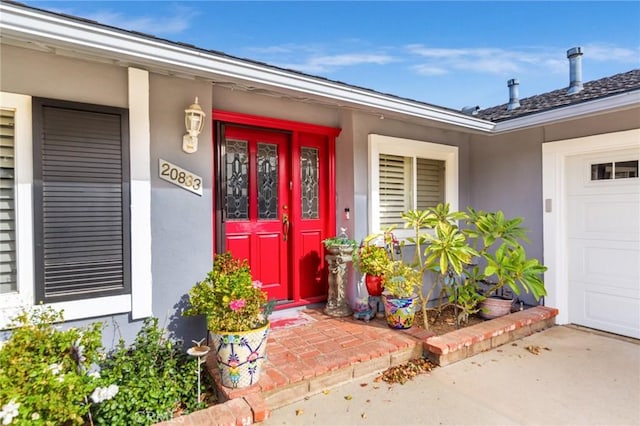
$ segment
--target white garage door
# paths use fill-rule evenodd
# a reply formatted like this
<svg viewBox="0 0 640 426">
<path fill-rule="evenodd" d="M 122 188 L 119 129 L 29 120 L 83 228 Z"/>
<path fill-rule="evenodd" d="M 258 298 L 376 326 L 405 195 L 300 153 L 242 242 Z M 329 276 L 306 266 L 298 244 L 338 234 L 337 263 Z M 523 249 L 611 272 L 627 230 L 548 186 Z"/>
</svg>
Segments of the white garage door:
<svg viewBox="0 0 640 426">
<path fill-rule="evenodd" d="M 567 235 L 569 294 L 569 322 L 640 339 L 640 181 L 638 177 L 638 149 L 632 149 L 605 153 L 567 157 L 566 167 Z"/>
</svg>

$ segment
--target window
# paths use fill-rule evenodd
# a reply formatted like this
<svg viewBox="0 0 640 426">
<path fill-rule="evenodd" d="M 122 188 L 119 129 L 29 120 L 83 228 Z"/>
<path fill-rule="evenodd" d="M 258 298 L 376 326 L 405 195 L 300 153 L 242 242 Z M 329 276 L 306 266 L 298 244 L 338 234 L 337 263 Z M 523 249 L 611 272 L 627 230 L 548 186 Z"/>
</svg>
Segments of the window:
<svg viewBox="0 0 640 426">
<path fill-rule="evenodd" d="M 404 222 L 401 217 L 402 213 L 412 209 L 425 209 L 441 203 L 450 203 L 452 209 L 457 209 L 458 187 L 458 147 L 371 134 L 369 138 L 369 232 L 375 232 L 394 224 L 399 225 L 394 233 L 401 238 L 411 237 L 411 231 L 402 228 Z"/>
<path fill-rule="evenodd" d="M 34 213 L 36 302 L 48 303 L 130 293 L 130 249 L 128 112 L 124 109 L 44 99 L 34 99 Z"/>
<path fill-rule="evenodd" d="M 593 164 L 591 166 L 591 181 L 600 180 L 622 179 L 631 178 L 638 178 L 639 160 L 632 160 L 630 161 L 624 161 Z"/>
<path fill-rule="evenodd" d="M 0 108 L 2 115 L 0 162 L 3 177 L 13 176 L 12 191 L 7 179 L 3 178 L 0 205 L 1 242 L 13 239 L 14 243 L 2 246 L 4 258 L 10 260 L 2 265 L 1 279 L 6 280 L 4 270 L 15 268 L 15 281 L 2 286 L 0 297 L 0 329 L 5 328 L 21 307 L 31 306 L 42 300 L 55 309 L 64 311 L 65 321 L 129 312 L 134 320 L 152 315 L 152 298 L 150 204 L 150 136 L 148 72 L 129 68 L 129 109 L 124 109 L 42 99 L 33 99 L 27 95 L 0 92 Z M 62 224 L 69 225 L 67 236 L 48 233 Z M 109 232 L 99 228 L 100 223 L 108 224 Z M 73 276 L 62 277 L 74 269 Z M 71 262 L 67 265 L 62 262 L 63 257 Z M 100 219 L 99 210 L 107 213 Z M 72 254 L 74 246 L 81 249 Z M 13 203 L 6 203 L 13 196 Z"/>
<path fill-rule="evenodd" d="M 380 224 L 383 229 L 394 224 L 401 227 L 404 223 L 401 217 L 402 213 L 415 208 L 422 210 L 436 205 L 445 202 L 444 193 L 444 183 L 445 161 L 414 157 L 407 157 L 388 154 L 379 154 L 379 202 Z"/>
</svg>

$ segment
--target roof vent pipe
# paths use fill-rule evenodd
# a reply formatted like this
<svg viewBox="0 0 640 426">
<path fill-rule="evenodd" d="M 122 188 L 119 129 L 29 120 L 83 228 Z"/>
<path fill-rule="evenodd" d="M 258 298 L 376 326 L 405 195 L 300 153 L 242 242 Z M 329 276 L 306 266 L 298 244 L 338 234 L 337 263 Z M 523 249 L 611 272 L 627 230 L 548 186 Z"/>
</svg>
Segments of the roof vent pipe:
<svg viewBox="0 0 640 426">
<path fill-rule="evenodd" d="M 509 111 L 520 107 L 519 98 L 519 80 L 515 79 L 508 80 L 509 94 L 509 102 L 507 106 L 507 110 Z"/>
<path fill-rule="evenodd" d="M 465 114 L 474 116 L 477 115 L 480 108 L 479 106 L 466 106 L 462 108 L 461 112 Z"/>
<path fill-rule="evenodd" d="M 567 53 L 567 58 L 569 59 L 570 67 L 570 84 L 566 94 L 572 95 L 571 94 L 577 93 L 583 90 L 582 75 L 582 57 L 583 53 L 581 47 L 575 47 L 568 50 Z"/>
</svg>

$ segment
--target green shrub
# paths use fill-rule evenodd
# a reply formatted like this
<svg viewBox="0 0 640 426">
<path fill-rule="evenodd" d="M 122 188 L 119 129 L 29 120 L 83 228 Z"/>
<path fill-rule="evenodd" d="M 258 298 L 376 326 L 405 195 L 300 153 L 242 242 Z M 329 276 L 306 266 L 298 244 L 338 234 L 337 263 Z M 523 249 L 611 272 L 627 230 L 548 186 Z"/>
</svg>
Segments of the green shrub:
<svg viewBox="0 0 640 426">
<path fill-rule="evenodd" d="M 189 412 L 198 408 L 197 395 L 197 380 L 196 376 L 197 360 L 188 356 L 183 350 L 164 337 L 164 330 L 158 327 L 158 318 L 148 318 L 144 323 L 133 344 L 127 348 L 123 340 L 104 362 L 101 379 L 104 384 L 115 383 L 119 386 L 119 392 L 114 398 L 92 407 L 94 423 L 104 425 L 117 425 L 150 424 L 171 419 L 176 414 L 184 411 Z"/>
<path fill-rule="evenodd" d="M 95 323 L 83 329 L 75 328 L 61 330 L 54 324 L 63 320 L 62 312 L 58 312 L 50 308 L 39 308 L 30 312 L 24 311 L 15 318 L 10 338 L 0 349 L 0 423 L 5 424 L 51 425 L 68 424 L 83 424 L 91 403 L 89 396 L 95 391 L 99 384 L 95 373 L 101 346 L 102 323 Z"/>
</svg>

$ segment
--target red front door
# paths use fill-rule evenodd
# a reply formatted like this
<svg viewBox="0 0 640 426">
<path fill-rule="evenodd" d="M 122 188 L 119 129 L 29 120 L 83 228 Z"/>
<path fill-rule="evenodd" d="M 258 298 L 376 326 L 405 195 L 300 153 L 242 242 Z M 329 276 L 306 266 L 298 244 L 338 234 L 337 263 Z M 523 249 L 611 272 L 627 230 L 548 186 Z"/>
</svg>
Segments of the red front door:
<svg viewBox="0 0 640 426">
<path fill-rule="evenodd" d="M 338 129 L 214 110 L 213 117 L 216 124 L 217 156 L 216 189 L 218 193 L 214 233 L 216 244 L 216 252 L 231 251 L 237 258 L 248 258 L 254 278 L 262 282 L 271 299 L 275 299 L 286 307 L 318 302 L 326 299 L 328 289 L 325 256 L 322 240 L 335 235 L 335 203 L 332 197 L 335 186 L 332 168 L 335 136 L 339 133 Z"/>
<path fill-rule="evenodd" d="M 289 136 L 285 133 L 256 130 L 238 127 L 227 126 L 225 130 L 225 158 L 224 162 L 226 182 L 225 189 L 226 207 L 225 211 L 226 221 L 225 237 L 226 249 L 232 252 L 235 257 L 248 259 L 251 267 L 253 278 L 262 282 L 270 297 L 279 300 L 290 300 L 288 253 L 289 249 L 290 213 L 290 169 L 288 155 L 290 148 Z"/>
</svg>

